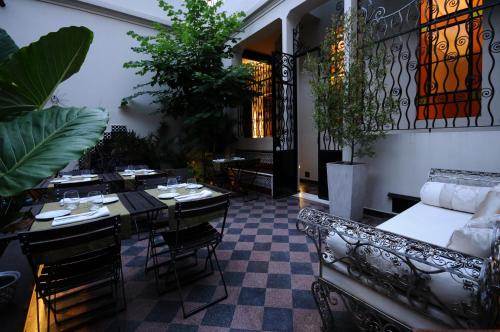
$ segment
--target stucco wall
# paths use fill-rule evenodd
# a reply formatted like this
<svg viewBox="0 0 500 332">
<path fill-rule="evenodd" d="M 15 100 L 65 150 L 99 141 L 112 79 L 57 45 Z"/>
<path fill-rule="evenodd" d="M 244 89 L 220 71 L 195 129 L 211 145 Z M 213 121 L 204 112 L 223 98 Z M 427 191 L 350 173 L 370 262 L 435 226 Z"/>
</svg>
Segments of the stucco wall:
<svg viewBox="0 0 500 332">
<path fill-rule="evenodd" d="M 409 195 L 418 197 L 420 188 L 426 180 L 430 168 L 444 168 L 483 171 L 500 172 L 500 130 L 444 130 L 428 132 L 412 132 L 392 133 L 376 143 L 377 154 L 375 158 L 363 160 L 369 164 L 369 181 L 366 206 L 384 211 L 391 211 L 391 201 L 386 197 L 389 192 Z"/>
<path fill-rule="evenodd" d="M 124 62 L 139 58 L 130 48 L 136 43 L 126 34 L 128 30 L 133 30 L 141 34 L 152 34 L 152 29 L 118 20 L 82 11 L 33 0 L 16 0 L 7 2 L 7 6 L 0 9 L 0 26 L 8 32 L 20 47 L 39 39 L 41 36 L 65 26 L 86 26 L 94 32 L 94 39 L 85 62 L 79 72 L 59 86 L 55 94 L 61 101 L 62 105 L 75 106 L 103 107 L 109 111 L 110 115 L 109 125 L 125 125 L 143 135 L 152 131 L 158 126 L 158 115 L 147 115 L 155 108 L 150 105 L 150 98 L 143 98 L 139 103 L 137 109 L 123 111 L 119 108 L 121 99 L 133 93 L 132 88 L 136 85 L 147 81 L 147 78 L 136 76 L 132 70 L 122 68 Z"/>
</svg>

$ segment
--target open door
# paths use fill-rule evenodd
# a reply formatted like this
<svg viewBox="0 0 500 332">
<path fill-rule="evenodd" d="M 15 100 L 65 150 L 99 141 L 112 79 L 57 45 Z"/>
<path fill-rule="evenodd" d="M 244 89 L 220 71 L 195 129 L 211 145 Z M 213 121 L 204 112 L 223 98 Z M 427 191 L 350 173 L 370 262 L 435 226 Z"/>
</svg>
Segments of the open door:
<svg viewBox="0 0 500 332">
<path fill-rule="evenodd" d="M 273 112 L 272 116 L 273 148 L 273 166 L 274 170 L 273 183 L 273 189 L 274 197 L 282 197 L 295 194 L 298 190 L 298 167 L 297 144 L 297 116 L 296 111 L 297 107 L 296 98 L 296 60 L 293 55 L 279 52 L 273 53 Z"/>
</svg>

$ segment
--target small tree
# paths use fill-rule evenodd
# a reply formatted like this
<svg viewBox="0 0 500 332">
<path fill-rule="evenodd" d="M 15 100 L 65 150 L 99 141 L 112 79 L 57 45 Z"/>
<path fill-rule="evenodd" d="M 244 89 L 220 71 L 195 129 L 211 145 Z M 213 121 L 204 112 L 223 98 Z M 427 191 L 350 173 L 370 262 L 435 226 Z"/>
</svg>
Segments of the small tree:
<svg viewBox="0 0 500 332">
<path fill-rule="evenodd" d="M 390 97 L 383 103 L 378 101 L 379 94 L 384 90 L 384 74 L 385 68 L 383 53 L 374 45 L 371 32 L 364 23 L 364 18 L 355 12 L 351 13 L 336 15 L 332 18 L 333 25 L 328 28 L 318 56 L 308 56 L 305 67 L 312 77 L 310 81 L 312 94 L 314 99 L 314 110 L 313 115 L 315 124 L 319 131 L 326 131 L 341 146 L 349 146 L 351 151 L 349 163 L 353 164 L 354 157 L 370 156 L 374 155 L 373 143 L 380 137 L 385 136 L 385 126 L 392 122 L 392 114 L 395 110 L 397 104 Z"/>
<path fill-rule="evenodd" d="M 159 0 L 159 5 L 166 13 L 172 23 L 169 28 L 159 24 L 155 26 L 157 33 L 153 36 L 142 36 L 132 31 L 127 33 L 139 42 L 140 46 L 132 48 L 136 52 L 146 55 L 148 59 L 124 63 L 125 68 L 135 68 L 138 75 L 153 74 L 151 82 L 137 87 L 142 88 L 148 85 L 155 88 L 151 90 L 142 90 L 130 97 L 124 98 L 124 104 L 140 94 L 149 94 L 155 97 L 155 101 L 161 104 L 163 115 L 183 118 L 183 125 L 179 141 L 186 152 L 193 156 L 210 152 L 215 153 L 224 151 L 227 145 L 235 140 L 232 117 L 223 111 L 227 108 L 239 106 L 251 97 L 251 93 L 248 89 L 248 83 L 252 77 L 251 69 L 245 65 L 225 66 L 223 61 L 233 58 L 233 44 L 238 40 L 233 36 L 239 31 L 244 13 L 240 12 L 230 15 L 219 10 L 222 4 L 221 0 L 212 1 L 209 5 L 206 0 L 184 0 L 183 8 L 178 10 L 163 0 Z M 164 132 L 159 132 L 159 138 L 164 136 Z"/>
</svg>

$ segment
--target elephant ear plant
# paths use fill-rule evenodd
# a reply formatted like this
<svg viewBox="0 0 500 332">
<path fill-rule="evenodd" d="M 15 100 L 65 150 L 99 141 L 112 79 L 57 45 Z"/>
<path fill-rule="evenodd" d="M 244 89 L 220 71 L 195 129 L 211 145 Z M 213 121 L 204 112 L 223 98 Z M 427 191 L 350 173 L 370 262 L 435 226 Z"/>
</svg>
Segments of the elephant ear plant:
<svg viewBox="0 0 500 332">
<path fill-rule="evenodd" d="M 15 196 L 39 183 L 43 179 L 52 175 L 73 160 L 78 159 L 85 150 L 93 146 L 102 135 L 108 123 L 108 113 L 102 109 L 51 106 L 44 108 L 59 84 L 78 72 L 85 59 L 93 38 L 93 32 L 84 27 L 67 27 L 41 37 L 38 41 L 19 49 L 5 31 L 0 28 L 0 196 L 7 197 Z"/>
</svg>

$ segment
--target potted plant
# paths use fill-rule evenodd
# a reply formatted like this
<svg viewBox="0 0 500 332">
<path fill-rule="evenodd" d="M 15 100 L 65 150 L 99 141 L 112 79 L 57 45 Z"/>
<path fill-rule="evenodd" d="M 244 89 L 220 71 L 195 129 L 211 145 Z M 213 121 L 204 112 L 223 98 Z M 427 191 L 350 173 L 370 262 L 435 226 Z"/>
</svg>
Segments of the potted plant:
<svg viewBox="0 0 500 332">
<path fill-rule="evenodd" d="M 328 132 L 339 146 L 347 148 L 348 159 L 337 163 L 331 163 L 327 165 L 330 213 L 342 217 L 358 220 L 362 218 L 367 177 L 367 164 L 356 162 L 355 158 L 374 155 L 373 143 L 385 134 L 385 127 L 392 123 L 392 115 L 397 105 L 391 96 L 381 103 L 381 92 L 385 89 L 383 76 L 386 69 L 381 48 L 373 46 L 371 31 L 364 23 L 364 18 L 355 12 L 333 16 L 332 26 L 328 28 L 318 56 L 308 56 L 305 68 L 311 75 L 310 85 L 314 101 L 314 122 L 320 132 Z"/>
</svg>

